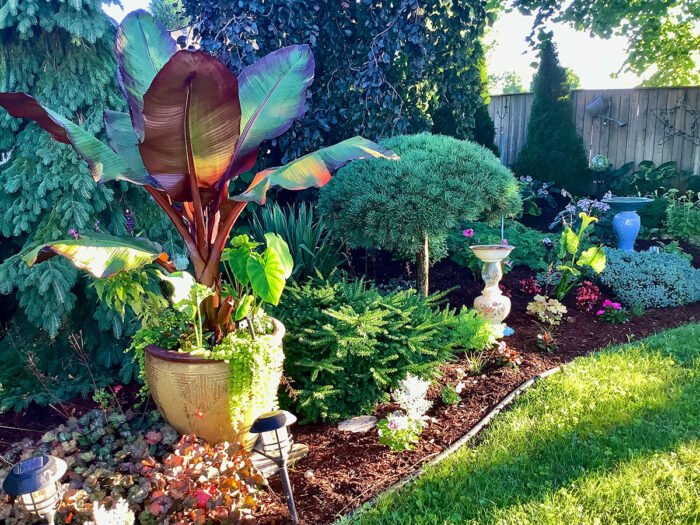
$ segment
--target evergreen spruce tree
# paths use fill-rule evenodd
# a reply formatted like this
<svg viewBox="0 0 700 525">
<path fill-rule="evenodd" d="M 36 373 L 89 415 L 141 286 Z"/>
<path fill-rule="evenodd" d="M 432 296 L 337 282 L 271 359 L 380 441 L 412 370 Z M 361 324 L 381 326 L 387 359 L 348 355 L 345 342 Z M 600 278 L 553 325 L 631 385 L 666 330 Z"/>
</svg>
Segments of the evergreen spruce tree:
<svg viewBox="0 0 700 525">
<path fill-rule="evenodd" d="M 527 132 L 526 142 L 521 151 L 514 169 L 519 176 L 531 176 L 535 179 L 548 182 L 553 181 L 557 186 L 562 187 L 575 194 L 586 193 L 589 181 L 589 173 L 586 156 L 581 138 L 577 135 L 573 118 L 573 110 L 566 70 L 559 64 L 556 48 L 549 37 L 541 47 L 539 67 L 533 82 L 534 97 Z"/>
<path fill-rule="evenodd" d="M 0 375 L 5 395 L 33 389 L 37 400 L 49 401 L 46 391 L 16 377 L 6 380 L 5 374 L 25 377 L 30 373 L 20 370 L 30 350 L 38 372 L 55 379 L 57 388 L 61 371 L 77 377 L 67 364 L 74 359 L 66 359 L 60 354 L 71 353 L 68 336 L 82 331 L 86 350 L 95 366 L 105 369 L 124 362 L 124 343 L 118 340 L 124 331 L 124 322 L 119 315 L 98 303 L 95 291 L 69 262 L 57 258 L 29 269 L 20 259 L 19 253 L 30 244 L 65 237 L 72 230 L 87 233 L 96 229 L 119 235 L 128 235 L 132 225 L 156 239 L 167 241 L 171 233 L 153 205 L 137 190 L 95 184 L 85 164 L 70 146 L 58 143 L 28 120 L 16 120 L 0 109 L 0 292 L 3 305 L 12 304 L 15 308 L 3 308 L 5 330 L 0 346 L 5 366 Z M 0 91 L 21 91 L 30 93 L 43 104 L 70 118 L 93 134 L 102 135 L 104 109 L 125 110 L 125 104 L 116 81 L 116 61 L 114 55 L 115 23 L 101 11 L 101 0 L 66 1 L 62 0 L 25 0 L 21 2 L 4 2 L 0 9 Z M 127 221 L 124 214 L 128 208 L 133 219 Z M 11 363 L 20 366 L 13 373 Z"/>
</svg>

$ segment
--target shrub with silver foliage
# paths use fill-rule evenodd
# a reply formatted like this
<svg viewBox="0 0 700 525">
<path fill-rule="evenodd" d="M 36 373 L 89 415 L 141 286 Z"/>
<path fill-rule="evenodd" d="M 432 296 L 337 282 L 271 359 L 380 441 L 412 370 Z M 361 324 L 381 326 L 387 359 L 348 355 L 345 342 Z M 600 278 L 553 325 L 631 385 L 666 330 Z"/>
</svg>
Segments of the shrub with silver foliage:
<svg viewBox="0 0 700 525">
<path fill-rule="evenodd" d="M 611 288 L 618 298 L 628 305 L 639 305 L 646 308 L 676 306 L 700 301 L 700 269 L 693 268 L 687 260 L 678 255 L 669 253 L 627 252 L 609 248 L 605 248 L 607 259 L 607 266 L 604 272 L 598 276 L 602 284 Z"/>
</svg>

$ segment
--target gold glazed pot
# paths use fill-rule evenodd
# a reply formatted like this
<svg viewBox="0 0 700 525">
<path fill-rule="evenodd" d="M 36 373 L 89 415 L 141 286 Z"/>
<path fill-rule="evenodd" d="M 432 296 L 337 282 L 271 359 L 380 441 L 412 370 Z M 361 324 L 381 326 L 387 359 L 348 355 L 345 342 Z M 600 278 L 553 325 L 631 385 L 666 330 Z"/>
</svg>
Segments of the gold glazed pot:
<svg viewBox="0 0 700 525">
<path fill-rule="evenodd" d="M 155 345 L 145 347 L 145 364 L 147 385 L 158 409 L 165 420 L 181 434 L 194 434 L 210 443 L 241 441 L 250 451 L 258 435 L 249 433 L 250 426 L 259 415 L 277 409 L 277 390 L 282 374 L 284 325 L 276 319 L 270 318 L 274 326 L 273 333 L 267 336 L 272 338 L 272 344 L 279 348 L 279 359 L 270 365 L 269 374 L 274 385 L 264 388 L 250 390 L 246 409 L 237 415 L 237 421 L 233 421 L 231 415 L 231 396 L 229 390 L 230 367 L 227 362 L 164 349 Z"/>
</svg>

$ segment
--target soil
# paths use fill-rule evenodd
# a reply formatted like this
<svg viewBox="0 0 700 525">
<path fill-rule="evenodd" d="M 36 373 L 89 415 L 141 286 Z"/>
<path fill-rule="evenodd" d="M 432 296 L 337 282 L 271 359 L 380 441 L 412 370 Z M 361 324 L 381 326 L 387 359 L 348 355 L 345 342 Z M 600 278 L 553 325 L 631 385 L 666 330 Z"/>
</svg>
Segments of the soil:
<svg viewBox="0 0 700 525">
<path fill-rule="evenodd" d="M 309 454 L 289 472 L 300 522 L 307 524 L 327 524 L 353 509 L 420 467 L 463 435 L 511 391 L 530 377 L 596 349 L 645 337 L 656 332 L 700 319 L 700 303 L 680 307 L 650 310 L 622 325 L 610 325 L 598 321 L 593 313 L 579 310 L 572 296 L 563 301 L 569 310 L 568 317 L 556 331 L 559 349 L 549 354 L 536 346 L 537 325 L 524 312 L 531 297 L 520 290 L 519 281 L 533 274 L 528 268 L 517 267 L 504 276 L 503 283 L 512 300 L 512 312 L 506 323 L 516 331 L 505 340 L 523 359 L 518 368 L 487 368 L 480 376 L 468 376 L 465 356 L 444 366 L 440 384 L 431 388 L 430 397 L 435 402 L 429 414 L 431 419 L 414 450 L 395 454 L 378 443 L 376 430 L 361 434 L 341 432 L 333 424 L 297 425 L 292 428 L 295 441 L 309 445 Z M 53 408 L 33 406 L 21 414 L 0 414 L 0 445 L 27 437 L 36 438 L 38 431 L 45 431 L 62 423 L 65 417 Z M 463 268 L 445 259 L 430 269 L 431 291 L 452 289 L 446 298 L 452 307 L 470 306 L 483 287 Z M 361 251 L 352 254 L 351 269 L 383 284 L 394 278 L 416 279 L 411 265 L 394 260 L 386 253 L 369 254 Z M 274 476 L 258 513 L 259 522 L 265 524 L 290 523 L 279 477 Z M 458 406 L 442 404 L 439 392 L 441 385 L 465 383 Z M 96 406 L 92 401 L 78 400 L 55 408 L 78 416 Z M 135 397 L 138 386 L 128 385 L 119 394 L 126 404 Z M 381 404 L 374 414 L 380 418 L 397 407 Z M 694 264 L 700 267 L 700 250 L 690 246 L 683 247 L 694 256 Z M 6 427 L 18 427 L 24 430 L 15 430 Z"/>
</svg>

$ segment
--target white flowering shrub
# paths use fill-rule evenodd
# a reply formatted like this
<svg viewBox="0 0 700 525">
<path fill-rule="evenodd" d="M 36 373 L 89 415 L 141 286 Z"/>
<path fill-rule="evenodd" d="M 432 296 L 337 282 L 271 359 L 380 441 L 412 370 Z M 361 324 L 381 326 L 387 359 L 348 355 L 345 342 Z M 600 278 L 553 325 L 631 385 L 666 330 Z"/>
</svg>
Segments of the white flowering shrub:
<svg viewBox="0 0 700 525">
<path fill-rule="evenodd" d="M 423 428 L 427 412 L 431 407 L 433 403 L 426 398 L 430 383 L 408 373 L 406 378 L 400 381 L 397 388 L 392 392 L 392 398 L 400 406 L 403 411 L 395 411 L 378 423 L 379 442 L 396 451 L 409 450 L 413 449 Z"/>
</svg>

